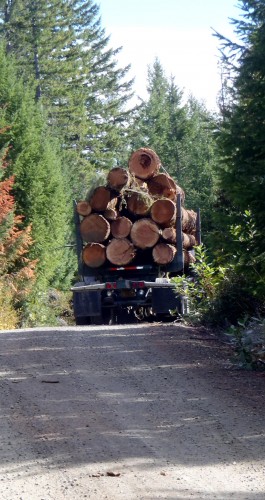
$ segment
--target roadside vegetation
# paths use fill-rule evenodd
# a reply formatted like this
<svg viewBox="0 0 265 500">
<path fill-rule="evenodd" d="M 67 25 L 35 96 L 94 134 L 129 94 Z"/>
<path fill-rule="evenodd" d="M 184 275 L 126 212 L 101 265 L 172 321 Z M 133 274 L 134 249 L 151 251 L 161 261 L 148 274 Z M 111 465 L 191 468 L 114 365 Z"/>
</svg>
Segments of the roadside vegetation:
<svg viewBox="0 0 265 500">
<path fill-rule="evenodd" d="M 155 60 L 148 69 L 147 98 L 131 106 L 134 84 L 128 77 L 128 67 L 120 68 L 115 57 L 119 49 L 109 47 L 109 39 L 101 25 L 98 6 L 91 0 L 65 2 L 51 0 L 48 11 L 44 0 L 0 1 L 0 150 L 1 158 L 0 181 L 0 330 L 23 326 L 54 325 L 70 321 L 71 311 L 69 287 L 77 271 L 72 218 L 72 200 L 84 197 L 84 186 L 93 185 L 96 179 L 121 162 L 126 163 L 132 151 L 139 147 L 149 147 L 155 150 L 167 168 L 168 172 L 187 193 L 186 204 L 189 208 L 201 208 L 203 246 L 198 248 L 194 279 L 176 279 L 176 286 L 188 295 L 192 305 L 189 322 L 226 329 L 242 342 L 239 332 L 254 324 L 263 325 L 265 298 L 265 241 L 264 236 L 265 202 L 264 192 L 265 180 L 265 72 L 264 51 L 265 29 L 265 0 L 240 0 L 239 5 L 239 19 L 233 21 L 236 42 L 219 35 L 222 82 L 219 98 L 219 111 L 214 113 L 191 95 L 185 102 L 182 91 L 173 78 L 166 77 L 161 61 Z"/>
</svg>

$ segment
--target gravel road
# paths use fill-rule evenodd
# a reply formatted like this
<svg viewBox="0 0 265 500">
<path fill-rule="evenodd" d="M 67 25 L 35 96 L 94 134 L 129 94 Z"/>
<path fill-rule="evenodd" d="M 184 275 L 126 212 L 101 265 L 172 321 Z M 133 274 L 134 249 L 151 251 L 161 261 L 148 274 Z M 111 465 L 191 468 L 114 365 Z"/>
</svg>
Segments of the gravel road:
<svg viewBox="0 0 265 500">
<path fill-rule="evenodd" d="M 71 327 L 56 329 L 51 328 L 0 332 L 0 393 L 1 409 L 0 432 L 0 500 L 76 500 L 89 499 L 126 500 L 169 499 L 265 500 L 265 435 L 264 374 L 231 369 L 227 346 L 210 334 L 173 324 L 151 324 L 104 327 Z"/>
</svg>

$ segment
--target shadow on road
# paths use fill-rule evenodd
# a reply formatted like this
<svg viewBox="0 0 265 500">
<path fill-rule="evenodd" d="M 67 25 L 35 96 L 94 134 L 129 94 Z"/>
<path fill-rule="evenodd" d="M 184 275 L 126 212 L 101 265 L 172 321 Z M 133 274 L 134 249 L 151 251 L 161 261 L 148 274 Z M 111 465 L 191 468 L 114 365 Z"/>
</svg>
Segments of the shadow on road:
<svg viewBox="0 0 265 500">
<path fill-rule="evenodd" d="M 159 325 L 137 326 L 109 328 L 70 328 L 58 330 L 47 329 L 1 333 L 0 340 L 1 436 L 1 448 L 0 461 L 11 470 L 24 470 L 24 465 L 36 462 L 47 464 L 53 469 L 75 464 L 118 463 L 122 461 L 137 470 L 144 471 L 158 465 L 168 467 L 179 465 L 191 468 L 220 464 L 236 470 L 241 462 L 254 464 L 265 459 L 263 387 L 264 379 L 256 373 L 234 371 L 225 367 L 229 352 L 217 342 L 190 329 L 172 325 Z M 248 499 L 263 500 L 264 495 L 248 493 Z M 246 499 L 244 492 L 236 492 L 237 500 Z M 225 493 L 219 498 L 230 500 L 231 496 Z M 194 491 L 193 499 L 201 500 Z M 183 490 L 183 500 L 187 491 Z"/>
</svg>

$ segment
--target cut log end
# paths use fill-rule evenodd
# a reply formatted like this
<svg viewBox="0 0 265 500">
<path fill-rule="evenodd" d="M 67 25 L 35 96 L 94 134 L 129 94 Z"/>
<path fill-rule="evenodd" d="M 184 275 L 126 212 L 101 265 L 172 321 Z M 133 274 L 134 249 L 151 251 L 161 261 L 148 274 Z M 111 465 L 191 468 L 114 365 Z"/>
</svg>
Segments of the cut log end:
<svg viewBox="0 0 265 500">
<path fill-rule="evenodd" d="M 108 221 L 101 215 L 97 214 L 91 214 L 83 219 L 80 225 L 80 230 L 81 236 L 84 241 L 88 243 L 101 243 L 107 239 L 110 233 L 110 225 Z"/>
<path fill-rule="evenodd" d="M 130 233 L 132 225 L 132 221 L 127 218 L 128 217 L 121 216 L 111 223 L 111 232 L 112 236 L 119 239 L 122 238 L 126 238 Z"/>
<path fill-rule="evenodd" d="M 119 266 L 123 266 L 129 264 L 134 258 L 136 254 L 136 251 L 133 244 L 126 238 L 120 239 L 113 238 L 107 246 L 106 251 L 106 255 L 108 260 L 113 264 Z"/>
<path fill-rule="evenodd" d="M 115 167 L 108 173 L 107 180 L 108 186 L 113 189 L 119 191 L 129 184 L 130 180 L 130 176 L 129 172 L 125 169 L 121 167 Z"/>
<path fill-rule="evenodd" d="M 104 186 L 98 186 L 93 192 L 89 200 L 89 202 L 93 210 L 99 212 L 104 212 L 110 206 L 108 206 L 111 200 L 111 194 L 109 189 Z"/>
<path fill-rule="evenodd" d="M 82 254 L 82 258 L 84 263 L 88 266 L 92 268 L 97 268 L 101 266 L 105 263 L 106 259 L 106 250 L 105 246 L 99 243 L 88 243 L 84 248 Z"/>
<path fill-rule="evenodd" d="M 165 198 L 161 199 L 155 200 L 151 208 L 150 214 L 152 219 L 158 224 L 162 226 L 163 227 L 167 227 L 171 225 L 174 221 L 176 216 L 176 208 L 175 203 L 171 200 Z"/>
<path fill-rule="evenodd" d="M 161 164 L 161 162 L 158 156 L 152 149 L 146 148 L 141 148 L 133 152 L 129 160 L 129 170 L 134 176 L 144 180 L 150 178 L 158 172 Z"/>
<path fill-rule="evenodd" d="M 85 201 L 79 201 L 76 205 L 76 210 L 78 214 L 82 216 L 86 216 L 91 214 L 92 208 L 89 202 L 84 200 Z"/>
<path fill-rule="evenodd" d="M 141 249 L 152 248 L 158 241 L 160 235 L 160 231 L 156 223 L 150 219 L 145 218 L 137 221 L 133 224 L 131 231 L 131 238 L 135 246 Z"/>
<path fill-rule="evenodd" d="M 176 252 L 176 247 L 172 245 L 164 243 L 159 243 L 153 248 L 152 252 L 153 260 L 158 264 L 162 265 L 166 265 L 172 262 L 175 256 Z"/>
</svg>

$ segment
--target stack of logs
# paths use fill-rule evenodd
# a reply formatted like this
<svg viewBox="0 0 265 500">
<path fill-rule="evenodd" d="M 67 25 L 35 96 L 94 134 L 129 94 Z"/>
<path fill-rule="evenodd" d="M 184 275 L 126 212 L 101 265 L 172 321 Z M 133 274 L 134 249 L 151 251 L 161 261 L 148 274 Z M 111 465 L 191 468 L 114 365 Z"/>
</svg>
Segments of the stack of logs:
<svg viewBox="0 0 265 500">
<path fill-rule="evenodd" d="M 106 185 L 97 187 L 86 200 L 77 203 L 77 211 L 80 217 L 80 234 L 85 245 L 82 254 L 83 262 L 91 268 L 97 268 L 108 262 L 117 266 L 125 266 L 134 261 L 137 255 L 142 257 L 144 252 L 149 252 L 148 256 L 158 265 L 166 265 L 173 261 L 176 251 L 176 197 L 180 193 L 182 206 L 182 233 L 184 260 L 186 264 L 194 260 L 190 251 L 196 243 L 196 213 L 183 207 L 185 196 L 184 192 L 168 174 L 160 172 L 161 164 L 160 159 L 154 151 L 148 148 L 141 148 L 134 152 L 129 159 L 128 169 L 116 167 L 109 171 Z"/>
</svg>

